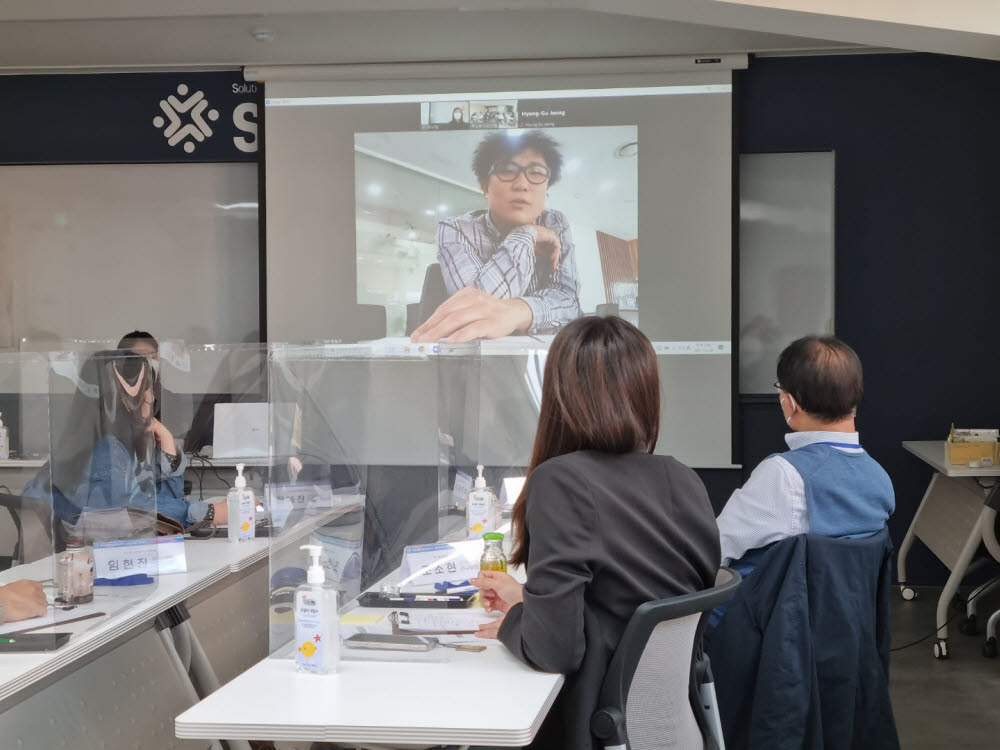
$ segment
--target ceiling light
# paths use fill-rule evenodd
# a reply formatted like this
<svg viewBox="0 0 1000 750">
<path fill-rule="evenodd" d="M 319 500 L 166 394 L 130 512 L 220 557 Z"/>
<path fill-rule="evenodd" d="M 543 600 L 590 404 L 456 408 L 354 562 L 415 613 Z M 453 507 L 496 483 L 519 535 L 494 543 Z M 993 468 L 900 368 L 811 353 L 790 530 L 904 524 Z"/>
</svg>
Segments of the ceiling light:
<svg viewBox="0 0 1000 750">
<path fill-rule="evenodd" d="M 638 145 L 637 141 L 632 141 L 621 145 L 614 151 L 614 155 L 618 158 L 624 158 L 635 157 L 638 152 Z"/>
</svg>

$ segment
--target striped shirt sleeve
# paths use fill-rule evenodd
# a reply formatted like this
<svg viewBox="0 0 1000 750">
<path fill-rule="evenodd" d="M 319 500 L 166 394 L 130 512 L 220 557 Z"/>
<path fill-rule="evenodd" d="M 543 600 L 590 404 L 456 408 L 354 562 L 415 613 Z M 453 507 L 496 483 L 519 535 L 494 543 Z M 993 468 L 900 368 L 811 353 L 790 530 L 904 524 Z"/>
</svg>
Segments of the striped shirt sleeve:
<svg viewBox="0 0 1000 750">
<path fill-rule="evenodd" d="M 467 286 L 475 287 L 496 297 L 506 299 L 524 296 L 529 291 L 535 272 L 535 260 L 534 245 L 536 235 L 532 226 L 519 227 L 508 234 L 485 262 L 475 248 L 491 245 L 489 238 L 474 223 L 451 219 L 439 223 L 438 240 L 438 257 L 449 296 Z"/>
</svg>

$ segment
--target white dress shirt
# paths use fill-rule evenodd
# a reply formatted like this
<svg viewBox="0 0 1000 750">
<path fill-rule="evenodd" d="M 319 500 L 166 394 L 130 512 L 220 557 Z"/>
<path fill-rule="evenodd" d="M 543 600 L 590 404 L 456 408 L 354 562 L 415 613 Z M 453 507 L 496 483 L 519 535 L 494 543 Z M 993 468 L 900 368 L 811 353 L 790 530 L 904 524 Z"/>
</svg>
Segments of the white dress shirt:
<svg viewBox="0 0 1000 750">
<path fill-rule="evenodd" d="M 742 558 L 747 552 L 783 539 L 808 532 L 810 528 L 804 482 L 798 471 L 780 455 L 774 455 L 761 462 L 754 470 L 744 486 L 734 492 L 717 519 L 721 542 L 722 564 L 727 565 Z M 786 433 L 785 440 L 791 450 L 821 442 L 856 445 L 857 449 L 835 446 L 836 450 L 853 453 L 862 452 L 858 433 L 815 431 Z"/>
</svg>

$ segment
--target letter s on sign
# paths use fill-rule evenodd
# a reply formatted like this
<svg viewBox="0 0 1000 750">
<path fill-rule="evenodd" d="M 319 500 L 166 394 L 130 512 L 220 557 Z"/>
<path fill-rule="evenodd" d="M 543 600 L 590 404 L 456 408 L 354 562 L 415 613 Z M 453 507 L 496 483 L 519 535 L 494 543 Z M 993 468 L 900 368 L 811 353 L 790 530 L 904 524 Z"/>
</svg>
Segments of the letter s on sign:
<svg viewBox="0 0 1000 750">
<path fill-rule="evenodd" d="M 253 102 L 248 102 L 238 105 L 233 112 L 233 118 L 234 126 L 240 131 L 249 134 L 250 138 L 237 136 L 232 139 L 236 148 L 246 153 L 253 153 L 258 150 L 257 135 L 258 130 L 257 119 L 257 104 Z"/>
</svg>

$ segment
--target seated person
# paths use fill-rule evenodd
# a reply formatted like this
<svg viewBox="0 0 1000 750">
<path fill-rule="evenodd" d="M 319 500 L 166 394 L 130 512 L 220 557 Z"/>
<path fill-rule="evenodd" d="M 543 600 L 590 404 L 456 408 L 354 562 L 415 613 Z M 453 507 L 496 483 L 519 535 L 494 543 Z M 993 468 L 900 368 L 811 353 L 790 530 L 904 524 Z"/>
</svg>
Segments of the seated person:
<svg viewBox="0 0 1000 750">
<path fill-rule="evenodd" d="M 566 216 L 559 211 L 546 208 L 547 189 L 561 178 L 562 159 L 557 142 L 539 130 L 521 134 L 494 133 L 485 137 L 474 154 L 473 169 L 488 206 L 439 223 L 438 257 L 449 298 L 411 336 L 413 342 L 433 342 L 445 339 L 454 342 L 498 338 L 518 332 L 539 333 L 549 332 L 580 316 L 579 286 L 574 249 Z"/>
<path fill-rule="evenodd" d="M 670 456 L 653 455 L 659 430 L 660 398 L 657 359 L 650 341 L 632 325 L 618 317 L 584 317 L 568 324 L 553 340 L 545 365 L 539 424 L 526 484 L 513 509 L 512 523 L 517 532 L 511 562 L 526 565 L 527 582 L 523 587 L 508 573 L 483 571 L 471 582 L 480 588 L 485 608 L 505 613 L 499 620 L 482 627 L 479 637 L 498 638 L 515 657 L 539 670 L 566 674 L 566 681 L 532 747 L 586 750 L 597 746 L 590 734 L 590 722 L 610 660 L 636 607 L 646 602 L 692 593 L 713 586 L 719 565 L 719 540 L 707 492 L 695 472 Z"/>
<path fill-rule="evenodd" d="M 0 624 L 19 621 L 43 616 L 47 613 L 48 603 L 40 582 L 32 580 L 18 580 L 6 585 L 0 586 Z"/>
<path fill-rule="evenodd" d="M 806 533 L 835 538 L 867 537 L 881 531 L 894 510 L 894 490 L 885 470 L 861 446 L 854 419 L 863 390 L 862 367 L 857 354 L 845 343 L 833 337 L 808 336 L 794 341 L 781 353 L 777 366 L 779 404 L 791 432 L 784 437 L 790 450 L 769 457 L 759 464 L 743 487 L 735 491 L 717 519 L 721 539 L 723 564 L 749 575 L 769 545 L 782 539 Z"/>
<path fill-rule="evenodd" d="M 100 352 L 83 364 L 63 435 L 53 435 L 53 455 L 36 477 L 29 481 L 22 492 L 23 497 L 51 498 L 55 516 L 68 525 L 74 524 L 85 509 L 105 509 L 128 506 L 157 511 L 187 526 L 206 520 L 224 523 L 227 515 L 225 502 L 214 504 L 198 501 L 185 501 L 183 494 L 183 476 L 187 463 L 169 431 L 154 416 L 154 390 L 153 371 L 147 357 L 119 351 Z"/>
<path fill-rule="evenodd" d="M 118 350 L 131 352 L 146 357 L 151 369 L 151 377 L 153 384 L 154 406 L 153 418 L 157 420 L 161 419 L 161 392 L 159 346 L 158 341 L 147 331 L 135 330 L 124 335 L 120 340 L 117 346 Z"/>
</svg>

